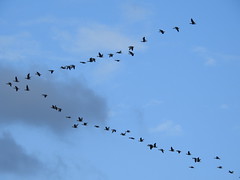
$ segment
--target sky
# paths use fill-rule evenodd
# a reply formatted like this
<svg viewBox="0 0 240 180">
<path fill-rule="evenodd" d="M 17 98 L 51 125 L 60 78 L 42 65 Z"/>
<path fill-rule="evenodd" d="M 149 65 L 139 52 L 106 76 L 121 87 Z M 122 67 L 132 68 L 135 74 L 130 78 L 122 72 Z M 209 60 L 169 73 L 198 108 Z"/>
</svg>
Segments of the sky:
<svg viewBox="0 0 240 180">
<path fill-rule="evenodd" d="M 0 0 L 0 179 L 8 180 L 27 179 L 71 180 L 83 179 L 87 180 L 154 179 L 199 179 L 238 179 L 240 175 L 239 162 L 240 140 L 240 70 L 239 32 L 240 4 L 239 0 L 203 0 L 198 2 L 187 0 L 182 1 L 172 0 L 120 0 L 50 0 L 34 1 Z M 76 65 L 76 69 L 68 70 L 60 68 L 60 66 Z M 129 55 L 128 46 L 134 46 L 134 56 Z M 62 108 L 62 113 L 52 109 L 52 104 Z M 87 126 L 83 126 L 81 122 L 77 122 L 78 117 L 82 117 Z M 105 131 L 104 127 L 114 128 L 118 132 Z M 150 150 L 147 145 L 157 143 L 157 147 Z M 200 157 L 202 162 L 194 163 L 193 157 Z M 182 153 L 170 152 L 170 146 Z M 96 58 L 96 62 L 87 62 L 91 57 Z M 191 17 L 196 21 L 195 25 L 190 24 Z M 31 80 L 24 79 L 30 72 Z M 103 58 L 97 57 L 99 52 L 104 54 Z M 20 87 L 18 92 L 14 91 L 14 86 Z M 75 123 L 79 124 L 78 128 L 71 128 Z M 36 76 L 35 72 L 41 72 L 41 77 Z M 13 82 L 16 75 L 20 82 Z M 24 91 L 27 84 L 31 91 Z M 145 36 L 148 42 L 140 42 Z M 124 136 L 120 136 L 127 130 L 131 130 Z M 165 34 L 159 33 L 159 29 L 163 29 Z M 108 57 L 108 53 L 114 53 L 113 57 Z M 5 83 L 12 82 L 13 88 Z M 178 33 L 174 28 L 176 26 L 180 28 Z M 47 70 L 54 69 L 53 75 Z M 157 149 L 165 149 L 164 154 Z M 140 137 L 144 138 L 143 142 L 138 141 Z M 187 151 L 191 152 L 191 156 L 186 155 Z M 120 49 L 123 54 L 116 54 Z M 216 155 L 222 159 L 216 160 Z M 135 137 L 134 141 L 128 137 Z M 235 172 L 230 175 L 229 170 Z M 48 95 L 45 99 L 42 94 Z M 93 127 L 98 124 L 100 128 Z M 222 165 L 222 169 L 216 168 Z"/>
</svg>

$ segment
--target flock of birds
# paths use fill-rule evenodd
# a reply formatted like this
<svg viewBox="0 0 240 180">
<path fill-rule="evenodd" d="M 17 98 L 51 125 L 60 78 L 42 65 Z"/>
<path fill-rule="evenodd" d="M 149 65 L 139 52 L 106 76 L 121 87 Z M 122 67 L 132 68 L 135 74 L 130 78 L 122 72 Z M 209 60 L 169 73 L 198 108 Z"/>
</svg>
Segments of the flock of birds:
<svg viewBox="0 0 240 180">
<path fill-rule="evenodd" d="M 171 152 L 175 152 L 182 155 L 182 151 L 171 147 L 167 150 L 162 148 L 158 148 L 157 143 L 152 143 L 154 144 L 147 144 L 146 146 L 151 150 L 156 149 L 162 153 L 164 153 L 167 151 Z M 88 122 L 85 122 L 83 117 L 77 117 L 76 121 L 72 126 L 73 129 L 79 128 L 79 125 L 84 126 L 89 126 Z M 124 136 L 128 136 L 128 139 L 132 140 L 136 140 L 140 143 L 144 142 L 144 138 L 142 137 L 137 138 L 130 136 L 127 135 L 131 133 L 130 129 L 119 133 L 119 135 Z M 12 82 L 7 82 L 6 84 L 14 89 L 19 92 L 20 88 L 18 84 L 20 81 L 18 77 L 16 76 L 15 76 Z M 61 66 L 60 69 L 70 70 L 75 69 L 76 69 L 76 65 L 64 65 L 66 66 Z M 119 131 L 114 128 L 111 128 L 107 126 L 106 126 L 102 129 L 105 131 L 109 131 L 112 133 L 116 133 Z M 58 112 L 62 112 L 63 108 L 56 105 L 52 105 L 50 108 L 57 111 Z M 133 47 L 132 45 L 128 47 L 128 53 L 130 56 L 134 56 L 134 45 Z M 96 62 L 96 58 L 92 57 L 87 61 L 80 61 L 81 64 Z M 192 157 L 193 162 L 195 163 L 199 163 L 202 161 L 200 157 Z M 30 73 L 28 73 L 25 78 L 27 80 L 31 80 L 32 77 Z M 103 58 L 104 56 L 105 55 L 99 52 L 97 56 L 97 58 Z M 29 85 L 25 85 L 24 91 L 30 91 L 30 89 Z M 188 151 L 184 153 L 187 156 L 192 156 L 192 152 Z M 39 72 L 35 72 L 35 76 L 41 77 L 43 75 Z M 191 25 L 195 25 L 197 23 L 192 19 L 191 18 L 190 23 Z M 176 26 L 172 28 L 174 29 L 178 32 L 181 31 L 179 27 Z M 142 38 L 141 42 L 145 43 L 147 41 L 146 37 L 142 37 Z M 112 58 L 114 55 L 114 53 L 109 53 L 107 57 Z M 54 68 L 47 71 L 51 74 L 55 72 Z M 44 93 L 40 95 L 44 97 L 42 98 L 47 98 L 48 96 L 49 95 Z M 165 34 L 165 30 L 159 29 L 160 34 Z M 221 160 L 219 156 L 216 156 L 212 158 L 216 160 Z M 215 168 L 222 169 L 223 169 L 223 165 L 220 165 Z M 234 174 L 233 170 L 226 171 L 230 174 Z M 101 128 L 99 125 L 95 125 L 92 127 L 97 128 Z M 116 54 L 122 54 L 122 50 L 116 52 Z M 72 117 L 68 115 L 69 116 L 65 116 L 66 119 L 71 119 Z M 196 167 L 192 165 L 188 168 L 192 169 Z M 115 59 L 116 63 L 121 61 L 119 59 Z"/>
</svg>

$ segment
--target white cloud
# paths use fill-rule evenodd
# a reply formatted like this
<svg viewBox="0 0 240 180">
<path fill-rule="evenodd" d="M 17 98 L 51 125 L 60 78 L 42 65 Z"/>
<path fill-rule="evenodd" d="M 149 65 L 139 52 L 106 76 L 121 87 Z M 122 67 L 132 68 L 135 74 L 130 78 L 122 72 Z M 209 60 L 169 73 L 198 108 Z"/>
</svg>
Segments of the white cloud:
<svg viewBox="0 0 240 180">
<path fill-rule="evenodd" d="M 54 38 L 59 41 L 60 41 L 61 45 L 62 48 L 66 51 L 74 53 L 92 52 L 105 51 L 112 51 L 114 52 L 119 50 L 128 51 L 128 47 L 129 45 L 133 45 L 138 48 L 136 49 L 141 49 L 142 47 L 141 43 L 133 40 L 122 33 L 116 28 L 109 27 L 104 25 L 94 24 L 84 27 L 80 27 L 75 33 L 71 33 L 67 31 L 55 30 L 55 36 Z"/>
<path fill-rule="evenodd" d="M 212 58 L 207 58 L 206 63 L 205 61 L 205 65 L 209 66 L 213 66 L 216 65 L 216 60 Z"/>
<path fill-rule="evenodd" d="M 166 121 L 161 123 L 157 126 L 153 128 L 150 129 L 150 132 L 155 133 L 161 133 L 167 135 L 181 135 L 182 133 L 182 129 L 181 125 L 177 124 L 176 124 L 173 122 L 169 120 Z"/>
</svg>

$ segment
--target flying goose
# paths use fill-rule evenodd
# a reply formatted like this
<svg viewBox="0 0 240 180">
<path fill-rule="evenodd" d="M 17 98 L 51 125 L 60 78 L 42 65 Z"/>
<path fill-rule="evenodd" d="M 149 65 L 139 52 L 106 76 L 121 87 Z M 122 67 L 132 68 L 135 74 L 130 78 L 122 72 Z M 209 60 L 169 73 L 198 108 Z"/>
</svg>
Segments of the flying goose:
<svg viewBox="0 0 240 180">
<path fill-rule="evenodd" d="M 176 29 L 177 32 L 179 32 L 179 27 L 175 26 L 177 27 L 172 28 L 175 29 Z"/>
<path fill-rule="evenodd" d="M 129 51 L 133 51 L 134 50 L 134 46 L 130 46 L 128 47 Z"/>
<path fill-rule="evenodd" d="M 191 18 L 191 20 L 190 24 L 195 25 L 196 24 L 194 20 Z"/>
<path fill-rule="evenodd" d="M 31 73 L 28 73 L 25 79 L 30 80 L 31 79 L 30 74 Z"/>
</svg>

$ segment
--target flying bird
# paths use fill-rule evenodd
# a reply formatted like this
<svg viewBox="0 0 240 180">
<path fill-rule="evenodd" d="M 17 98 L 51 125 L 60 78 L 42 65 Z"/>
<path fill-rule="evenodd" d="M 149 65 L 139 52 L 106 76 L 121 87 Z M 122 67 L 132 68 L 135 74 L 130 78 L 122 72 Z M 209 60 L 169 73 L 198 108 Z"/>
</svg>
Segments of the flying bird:
<svg viewBox="0 0 240 180">
<path fill-rule="evenodd" d="M 147 42 L 146 38 L 144 37 L 143 37 L 141 42 Z"/>
<path fill-rule="evenodd" d="M 177 27 L 172 28 L 175 29 L 176 29 L 177 32 L 179 32 L 179 27 L 175 26 Z"/>
<path fill-rule="evenodd" d="M 232 174 L 235 172 L 230 170 L 229 169 L 229 173 Z"/>
<path fill-rule="evenodd" d="M 174 150 L 172 146 L 169 151 L 174 152 Z"/>
<path fill-rule="evenodd" d="M 195 167 L 193 166 L 188 167 L 193 169 Z"/>
<path fill-rule="evenodd" d="M 77 128 L 79 124 L 75 124 L 71 127 L 76 128 Z"/>
<path fill-rule="evenodd" d="M 115 60 L 116 62 L 120 62 L 120 60 Z"/>
<path fill-rule="evenodd" d="M 133 51 L 134 50 L 134 46 L 130 46 L 128 47 L 129 51 Z"/>
<path fill-rule="evenodd" d="M 150 150 L 152 150 L 154 146 L 155 145 L 150 144 L 146 145 L 149 146 Z"/>
<path fill-rule="evenodd" d="M 220 160 L 220 157 L 216 156 L 214 159 Z"/>
<path fill-rule="evenodd" d="M 125 136 L 126 135 L 126 131 L 125 133 L 121 133 L 120 135 Z"/>
<path fill-rule="evenodd" d="M 115 52 L 118 54 L 122 54 L 122 53 L 121 49 L 120 51 Z"/>
<path fill-rule="evenodd" d="M 16 77 L 15 75 L 15 79 L 14 82 L 19 82 L 17 75 Z"/>
<path fill-rule="evenodd" d="M 79 61 L 81 62 L 80 63 L 85 64 L 87 63 L 83 61 Z"/>
<path fill-rule="evenodd" d="M 128 133 L 132 132 L 129 130 L 124 131 L 127 133 Z"/>
<path fill-rule="evenodd" d="M 165 32 L 164 30 L 160 29 L 159 28 L 159 32 L 162 34 L 166 33 Z"/>
<path fill-rule="evenodd" d="M 8 85 L 11 87 L 12 87 L 12 83 L 10 82 L 6 83 Z"/>
<path fill-rule="evenodd" d="M 196 23 L 191 17 L 191 21 L 190 24 L 195 25 Z"/>
<path fill-rule="evenodd" d="M 70 119 L 72 117 L 70 116 L 66 116 L 67 119 Z"/>
<path fill-rule="evenodd" d="M 217 168 L 222 169 L 223 167 L 222 166 L 218 166 Z"/>
<path fill-rule="evenodd" d="M 112 129 L 112 131 L 111 129 L 112 133 L 116 132 L 116 129 Z"/>
<path fill-rule="evenodd" d="M 145 140 L 141 137 L 140 136 L 139 142 L 143 142 Z"/>
<path fill-rule="evenodd" d="M 87 124 L 89 123 L 85 122 L 81 125 L 87 126 Z"/>
<path fill-rule="evenodd" d="M 130 137 L 128 138 L 134 140 L 136 138 L 132 137 Z"/>
<path fill-rule="evenodd" d="M 114 54 L 111 53 L 107 55 L 109 55 L 109 57 L 113 57 Z"/>
<path fill-rule="evenodd" d="M 83 117 L 78 117 L 78 120 L 76 121 L 82 122 L 83 121 Z"/>
<path fill-rule="evenodd" d="M 185 154 L 187 155 L 191 155 L 190 151 L 189 151 Z"/>
<path fill-rule="evenodd" d="M 195 164 L 196 163 L 201 161 L 202 160 L 198 157 L 196 158 L 191 158 L 194 159 Z"/>
<path fill-rule="evenodd" d="M 102 58 L 103 58 L 103 54 L 99 52 L 97 57 Z"/>
<path fill-rule="evenodd" d="M 164 149 L 157 149 L 160 151 L 163 153 L 164 153 Z"/>
<path fill-rule="evenodd" d="M 41 73 L 37 72 L 34 74 L 40 77 L 41 75 Z"/>
<path fill-rule="evenodd" d="M 17 92 L 19 89 L 16 85 L 14 88 Z"/>
<path fill-rule="evenodd" d="M 54 70 L 47 70 L 52 74 L 53 74 Z"/>
<path fill-rule="evenodd" d="M 45 99 L 48 95 L 46 94 L 42 94 L 42 95 Z"/>
<path fill-rule="evenodd" d="M 103 130 L 109 131 L 110 127 L 105 127 L 105 129 Z"/>
<path fill-rule="evenodd" d="M 176 150 L 176 151 L 179 155 L 181 152 L 180 150 Z"/>
<path fill-rule="evenodd" d="M 30 74 L 31 73 L 28 73 L 25 79 L 30 80 L 31 79 Z"/>
<path fill-rule="evenodd" d="M 100 126 L 96 125 L 93 127 L 100 128 L 98 127 Z"/>
<path fill-rule="evenodd" d="M 27 84 L 25 90 L 26 91 L 30 91 L 30 90 Z"/>
<path fill-rule="evenodd" d="M 134 53 L 131 51 L 129 51 L 129 54 L 132 56 L 134 56 Z"/>
</svg>

